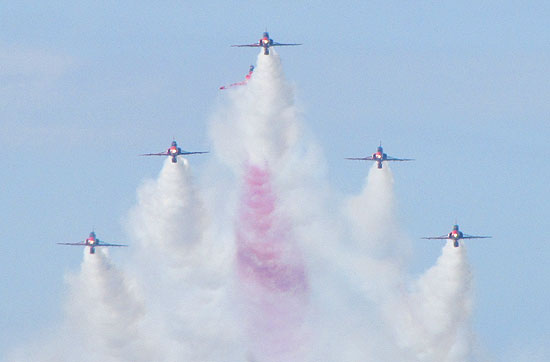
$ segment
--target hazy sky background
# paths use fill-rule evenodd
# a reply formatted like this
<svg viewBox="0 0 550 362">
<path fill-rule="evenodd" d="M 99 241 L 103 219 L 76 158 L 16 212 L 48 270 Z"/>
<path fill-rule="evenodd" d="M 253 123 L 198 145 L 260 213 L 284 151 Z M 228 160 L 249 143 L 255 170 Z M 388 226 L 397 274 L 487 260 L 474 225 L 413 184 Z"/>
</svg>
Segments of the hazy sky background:
<svg viewBox="0 0 550 362">
<path fill-rule="evenodd" d="M 427 1 L 363 1 L 339 3 L 324 1 L 166 1 L 159 5 L 148 2 L 49 2 L 13 1 L 0 4 L 0 220 L 0 352 L 44 335 L 63 316 L 64 273 L 79 268 L 82 251 L 54 244 L 82 240 L 93 227 L 104 240 L 131 244 L 126 229 L 128 211 L 136 203 L 136 189 L 145 179 L 157 176 L 162 160 L 136 157 L 140 153 L 164 151 L 174 136 L 185 150 L 209 150 L 208 123 L 225 94 L 217 87 L 241 80 L 257 57 L 257 50 L 230 48 L 230 44 L 256 42 L 266 27 L 275 41 L 305 43 L 300 47 L 279 49 L 287 78 L 294 83 L 305 124 L 322 147 L 332 188 L 343 194 L 359 193 L 370 165 L 343 159 L 371 154 L 381 140 L 388 155 L 417 159 L 393 166 L 402 227 L 414 243 L 411 271 L 417 275 L 434 264 L 443 243 L 418 238 L 447 233 L 456 219 L 465 233 L 491 235 L 493 239 L 468 241 L 468 255 L 474 271 L 476 298 L 473 324 L 482 349 L 495 360 L 550 359 L 549 270 L 550 246 L 546 239 L 549 216 L 550 102 L 550 3 L 543 1 L 463 1 L 458 3 Z M 208 156 L 190 159 L 198 179 L 208 164 Z M 111 252 L 116 262 L 124 263 L 124 249 Z"/>
</svg>

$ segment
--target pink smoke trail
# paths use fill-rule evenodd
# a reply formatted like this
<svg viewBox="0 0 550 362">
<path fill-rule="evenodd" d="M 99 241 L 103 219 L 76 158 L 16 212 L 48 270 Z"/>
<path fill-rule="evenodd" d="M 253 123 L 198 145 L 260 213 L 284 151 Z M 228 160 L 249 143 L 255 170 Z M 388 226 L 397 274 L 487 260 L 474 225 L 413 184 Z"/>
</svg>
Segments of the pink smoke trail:
<svg viewBox="0 0 550 362">
<path fill-rule="evenodd" d="M 269 170 L 251 165 L 246 167 L 244 187 L 236 230 L 237 256 L 236 263 L 239 285 L 242 290 L 243 302 L 243 309 L 247 316 L 249 337 L 251 344 L 250 349 L 256 357 L 269 360 L 293 360 L 303 341 L 300 333 L 308 300 L 309 287 L 304 264 L 297 246 L 293 239 L 292 227 L 277 207 L 277 199 L 272 189 Z"/>
</svg>

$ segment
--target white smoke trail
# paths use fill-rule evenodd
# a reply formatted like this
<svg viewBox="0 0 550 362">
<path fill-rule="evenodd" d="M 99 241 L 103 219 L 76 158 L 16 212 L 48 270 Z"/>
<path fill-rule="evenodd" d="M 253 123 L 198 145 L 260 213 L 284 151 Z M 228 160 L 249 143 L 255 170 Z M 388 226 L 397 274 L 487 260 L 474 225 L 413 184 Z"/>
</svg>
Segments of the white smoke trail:
<svg viewBox="0 0 550 362">
<path fill-rule="evenodd" d="M 188 161 L 181 157 L 175 165 L 167 159 L 157 180 L 152 180 L 144 184 L 138 192 L 138 204 L 131 213 L 129 225 L 137 251 L 134 265 L 135 273 L 145 272 L 140 280 L 146 296 L 150 321 L 156 333 L 162 336 L 160 344 L 167 353 L 167 360 L 209 361 L 230 361 L 235 358 L 230 349 L 237 350 L 235 340 L 240 334 L 239 329 L 231 325 L 231 315 L 225 306 L 227 302 L 226 287 L 229 282 L 231 249 L 213 240 L 212 234 L 205 231 L 210 229 L 208 216 L 193 182 Z"/>
<path fill-rule="evenodd" d="M 110 362 L 135 361 L 153 361 L 157 355 L 145 334 L 144 323 L 145 308 L 142 300 L 135 288 L 135 284 L 119 269 L 113 265 L 105 248 L 97 247 L 95 254 L 90 254 L 87 246 L 84 251 L 84 257 L 79 273 L 67 275 L 66 279 L 69 289 L 65 320 L 62 326 L 46 338 L 13 354 L 10 361 L 41 361 L 62 362 L 81 361 L 85 362 L 106 361 Z"/>
<path fill-rule="evenodd" d="M 386 162 L 382 169 L 378 169 L 376 164 L 371 164 L 362 192 L 345 200 L 343 214 L 348 226 L 344 235 L 348 240 L 348 253 L 340 269 L 346 272 L 351 284 L 350 288 L 355 289 L 370 310 L 370 317 L 363 322 L 368 326 L 361 326 L 370 340 L 374 341 L 367 352 L 363 350 L 359 358 L 371 357 L 367 360 L 378 361 L 417 361 L 407 350 L 400 347 L 401 343 L 395 331 L 400 329 L 409 316 L 389 306 L 398 305 L 406 296 L 407 283 L 406 260 L 410 250 L 410 241 L 399 228 L 395 195 L 393 187 L 394 181 L 390 167 Z M 389 314 L 385 313 L 389 309 Z"/>
<path fill-rule="evenodd" d="M 134 286 L 122 272 L 114 266 L 110 260 L 107 249 L 98 247 L 95 254 L 90 254 L 87 247 L 84 252 L 84 260 L 79 274 L 67 278 L 71 292 L 68 307 L 68 313 L 69 329 L 74 331 L 75 342 L 81 345 L 83 354 L 65 359 L 69 361 L 73 359 L 95 361 L 149 361 L 154 357 L 152 348 L 144 337 L 143 322 L 145 311 L 143 303 L 137 293 Z"/>
<path fill-rule="evenodd" d="M 396 262 L 403 261 L 410 253 L 410 243 L 403 233 L 399 229 L 396 210 L 396 200 L 393 188 L 394 180 L 390 167 L 387 163 L 379 170 L 374 162 L 369 171 L 363 191 L 358 195 L 350 198 L 347 202 L 345 213 L 353 225 L 351 238 L 359 243 L 357 247 L 370 256 L 383 259 L 391 259 Z"/>
<path fill-rule="evenodd" d="M 135 241 L 134 247 L 148 258 L 161 258 L 163 262 L 163 267 L 168 266 L 175 269 L 175 273 L 180 273 L 182 268 L 192 270 L 190 263 L 199 263 L 194 257 L 194 253 L 205 237 L 206 217 L 202 203 L 192 182 L 192 177 L 188 161 L 180 157 L 178 163 L 173 163 L 167 158 L 159 175 L 158 179 L 145 182 L 138 191 L 138 205 L 130 212 L 130 231 Z"/>
<path fill-rule="evenodd" d="M 79 273 L 66 275 L 66 280 L 69 292 L 66 304 L 66 313 L 64 322 L 59 328 L 55 328 L 44 338 L 13 352 L 9 360 L 25 362 L 68 362 L 77 361 L 90 362 L 101 361 L 112 362 L 135 361 L 154 361 L 159 355 L 147 335 L 145 327 L 145 306 L 134 282 L 121 270 L 114 266 L 110 259 L 107 248 L 96 247 L 96 254 L 90 254 L 87 246 L 84 251 L 84 257 Z"/>
<path fill-rule="evenodd" d="M 412 313 L 417 323 L 412 328 L 414 348 L 419 361 L 434 361 L 457 362 L 469 360 L 472 352 L 471 348 L 472 338 L 469 322 L 472 310 L 472 275 L 467 261 L 465 245 L 455 248 L 452 242 L 448 241 L 442 250 L 442 254 L 438 259 L 436 265 L 431 268 L 415 283 L 409 304 L 412 309 Z"/>
</svg>

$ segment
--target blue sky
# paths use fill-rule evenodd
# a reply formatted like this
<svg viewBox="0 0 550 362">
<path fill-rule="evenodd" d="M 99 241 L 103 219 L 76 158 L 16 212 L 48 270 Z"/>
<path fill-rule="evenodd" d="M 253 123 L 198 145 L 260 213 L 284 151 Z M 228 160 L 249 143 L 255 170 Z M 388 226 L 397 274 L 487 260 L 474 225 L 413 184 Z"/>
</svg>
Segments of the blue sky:
<svg viewBox="0 0 550 362">
<path fill-rule="evenodd" d="M 433 264 L 442 245 L 417 238 L 446 233 L 456 219 L 466 233 L 493 235 L 493 239 L 468 243 L 468 255 L 474 271 L 476 294 L 474 325 L 481 347 L 498 361 L 524 348 L 539 351 L 550 342 L 548 303 L 550 275 L 546 266 L 550 251 L 545 235 L 550 210 L 548 206 L 550 93 L 550 5 L 546 2 L 465 1 L 455 4 L 430 1 L 405 2 L 399 1 L 350 2 L 343 4 L 322 1 L 264 2 L 163 2 L 162 6 L 146 2 L 52 2 L 36 4 L 30 1 L 0 4 L 0 148 L 3 162 L 0 171 L 0 264 L 2 268 L 0 287 L 0 351 L 46 333 L 63 315 L 64 272 L 78 268 L 82 254 L 54 243 L 80 240 L 93 228 L 108 241 L 129 242 L 125 227 L 128 210 L 135 204 L 137 186 L 160 171 L 161 163 L 135 155 L 164 150 L 174 136 L 185 149 L 209 149 L 208 123 L 223 98 L 217 87 L 242 79 L 258 54 L 255 50 L 230 48 L 229 44 L 255 42 L 266 27 L 276 41 L 305 43 L 300 47 L 279 50 L 288 80 L 294 83 L 304 122 L 322 149 L 327 162 L 329 182 L 336 191 L 347 194 L 360 192 L 368 167 L 342 159 L 372 154 L 380 139 L 389 155 L 416 158 L 415 162 L 393 166 L 403 230 L 415 241 L 410 271 L 420 273 Z M 191 160 L 198 173 L 207 163 L 203 157 Z M 116 250 L 112 257 L 123 264 L 124 253 Z"/>
</svg>

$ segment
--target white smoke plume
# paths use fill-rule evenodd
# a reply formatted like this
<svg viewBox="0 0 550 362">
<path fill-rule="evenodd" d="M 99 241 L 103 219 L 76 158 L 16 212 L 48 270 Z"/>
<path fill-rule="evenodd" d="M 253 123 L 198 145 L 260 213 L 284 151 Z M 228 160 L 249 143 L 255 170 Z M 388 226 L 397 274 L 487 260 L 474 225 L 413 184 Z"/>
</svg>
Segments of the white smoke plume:
<svg viewBox="0 0 550 362">
<path fill-rule="evenodd" d="M 472 274 L 466 258 L 466 248 L 462 245 L 456 249 L 451 241 L 447 241 L 435 266 L 429 269 L 414 285 L 413 292 L 409 299 L 412 314 L 417 322 L 408 333 L 413 339 L 413 348 L 417 353 L 418 361 L 436 361 L 457 362 L 470 360 L 472 351 L 472 340 L 470 327 L 468 323 L 471 315 L 473 301 L 472 296 Z"/>
<path fill-rule="evenodd" d="M 95 254 L 91 254 L 86 246 L 80 272 L 67 275 L 66 279 L 69 289 L 68 299 L 65 306 L 66 318 L 62 325 L 44 341 L 14 353 L 11 360 L 16 361 L 82 361 L 86 362 L 103 361 L 152 361 L 155 357 L 153 346 L 149 343 L 144 327 L 145 306 L 132 281 L 119 269 L 113 265 L 105 248 L 97 247 Z"/>
<path fill-rule="evenodd" d="M 131 213 L 129 226 L 137 252 L 134 272 L 143 274 L 140 280 L 149 308 L 149 320 L 160 337 L 159 345 L 166 352 L 168 360 L 208 361 L 230 361 L 235 358 L 225 345 L 235 346 L 234 339 L 239 337 L 239 328 L 232 328 L 230 314 L 226 312 L 227 294 L 226 287 L 230 280 L 230 274 L 232 249 L 215 240 L 209 231 L 209 218 L 198 191 L 194 185 L 188 161 L 180 157 L 176 164 L 167 159 L 157 180 L 149 180 L 138 191 L 138 204 Z"/>
<path fill-rule="evenodd" d="M 455 362 L 472 360 L 471 344 L 472 278 L 464 247 L 445 246 L 437 263 L 416 279 L 407 270 L 407 261 L 410 257 L 410 241 L 399 226 L 393 175 L 386 162 L 381 170 L 372 165 L 361 193 L 343 199 L 328 185 L 322 153 L 302 124 L 292 88 L 285 79 L 280 58 L 273 49 L 270 56 L 259 54 L 256 69 L 247 85 L 231 90 L 226 101 L 213 116 L 210 129 L 215 159 L 206 172 L 207 183 L 195 184 L 188 161 L 180 157 L 176 164 L 166 160 L 157 179 L 147 181 L 139 188 L 137 205 L 131 210 L 127 223 L 131 244 L 123 272 L 113 266 L 105 253 L 86 254 L 81 273 L 69 279 L 69 306 L 67 318 L 71 333 L 92 343 L 76 350 L 65 337 L 58 347 L 68 353 L 42 353 L 36 361 L 70 361 L 74 351 L 85 353 L 88 360 L 115 361 L 350 361 L 390 361 Z M 360 162 L 349 167 L 365 167 Z"/>
<path fill-rule="evenodd" d="M 379 170 L 374 162 L 371 167 L 362 192 L 358 195 L 348 199 L 345 212 L 352 224 L 351 239 L 360 242 L 357 246 L 370 256 L 385 259 L 389 259 L 397 263 L 403 263 L 410 253 L 410 244 L 406 236 L 400 231 L 397 213 L 397 206 L 393 188 L 394 180 L 390 167 L 387 163 Z"/>
<path fill-rule="evenodd" d="M 194 254 L 200 251 L 207 227 L 205 211 L 197 191 L 193 184 L 189 162 L 185 159 L 179 158 L 177 163 L 173 163 L 167 158 L 157 180 L 147 180 L 138 191 L 138 204 L 130 213 L 130 230 L 135 247 L 140 255 L 148 259 L 162 259 L 163 269 L 174 270 L 175 274 L 180 275 L 182 269 L 191 272 L 196 268 L 191 263 L 199 263 Z"/>
<path fill-rule="evenodd" d="M 68 277 L 68 282 L 71 292 L 68 307 L 69 330 L 75 331 L 71 335 L 83 348 L 85 357 L 73 356 L 81 360 L 87 359 L 93 361 L 101 360 L 106 361 L 146 361 L 154 357 L 152 346 L 148 345 L 143 329 L 143 321 L 145 310 L 143 303 L 136 292 L 135 287 L 124 274 L 124 273 L 113 265 L 110 259 L 106 248 L 96 247 L 96 254 L 90 254 L 86 247 L 84 251 L 84 260 L 79 274 Z"/>
</svg>

